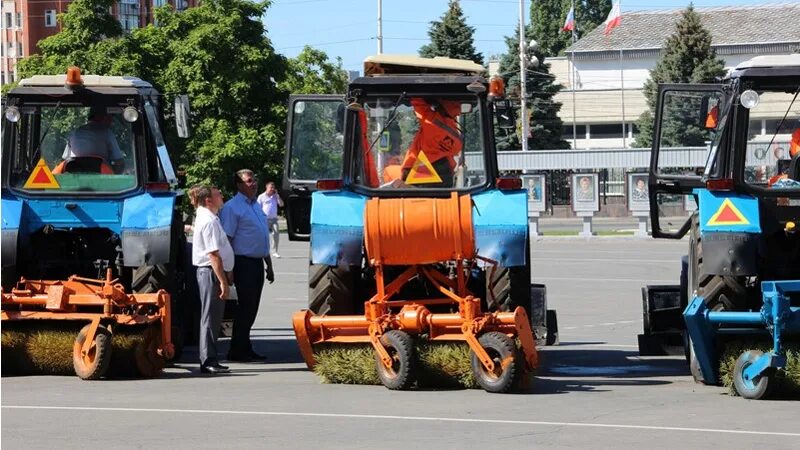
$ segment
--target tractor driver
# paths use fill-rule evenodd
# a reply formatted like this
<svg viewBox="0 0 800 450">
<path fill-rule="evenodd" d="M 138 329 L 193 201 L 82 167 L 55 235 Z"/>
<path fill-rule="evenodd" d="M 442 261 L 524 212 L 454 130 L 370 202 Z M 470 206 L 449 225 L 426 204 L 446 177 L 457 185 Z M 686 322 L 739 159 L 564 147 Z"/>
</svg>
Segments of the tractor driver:
<svg viewBox="0 0 800 450">
<path fill-rule="evenodd" d="M 796 181 L 800 181 L 800 123 L 798 127 L 792 132 L 789 149 L 790 160 L 778 159 L 778 173 L 771 178 L 768 183 L 769 187 L 774 185 L 782 180 L 790 179 Z M 787 183 L 779 183 L 776 187 L 780 187 Z M 795 183 L 789 183 L 793 185 Z"/>
<path fill-rule="evenodd" d="M 92 106 L 90 110 L 87 123 L 72 131 L 69 135 L 62 157 L 64 161 L 55 168 L 53 173 L 60 173 L 72 171 L 79 171 L 71 168 L 73 160 L 82 161 L 81 168 L 84 160 L 90 166 L 97 166 L 97 170 L 87 168 L 81 171 L 97 172 L 107 174 L 120 173 L 124 168 L 124 160 L 117 140 L 111 129 L 112 118 L 103 107 Z M 92 159 L 98 160 L 93 162 Z"/>
<path fill-rule="evenodd" d="M 440 178 L 441 182 L 417 182 L 426 186 L 453 187 L 454 173 L 457 163 L 455 158 L 461 153 L 463 146 L 463 138 L 456 118 L 460 113 L 460 101 L 428 99 L 415 97 L 410 101 L 419 122 L 419 128 L 407 151 L 402 164 L 402 180 L 409 184 L 414 184 L 414 180 L 409 179 L 412 170 L 416 173 L 414 179 L 424 179 L 427 175 Z M 430 171 L 424 166 L 424 161 L 419 161 L 420 156 L 423 152 L 436 174 L 426 174 Z"/>
</svg>

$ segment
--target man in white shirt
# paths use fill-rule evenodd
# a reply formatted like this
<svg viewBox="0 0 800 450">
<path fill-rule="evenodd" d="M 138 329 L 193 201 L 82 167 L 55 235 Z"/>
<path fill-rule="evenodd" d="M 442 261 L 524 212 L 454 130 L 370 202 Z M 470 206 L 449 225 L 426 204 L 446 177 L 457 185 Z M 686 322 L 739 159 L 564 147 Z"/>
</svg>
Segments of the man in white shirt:
<svg viewBox="0 0 800 450">
<path fill-rule="evenodd" d="M 223 197 L 218 189 L 203 185 L 198 185 L 189 190 L 189 196 L 196 209 L 193 240 L 192 260 L 197 269 L 198 288 L 201 306 L 199 352 L 201 373 L 215 374 L 228 372 L 229 368 L 220 364 L 216 345 L 224 312 L 224 301 L 229 295 L 229 284 L 235 260 L 233 250 L 217 215 L 223 205 Z"/>
<path fill-rule="evenodd" d="M 270 247 L 272 250 L 272 257 L 281 258 L 278 253 L 279 235 L 280 237 L 278 222 L 278 207 L 283 207 L 284 204 L 275 187 L 274 182 L 268 182 L 265 191 L 257 197 L 257 200 L 267 218 L 267 223 L 269 230 L 271 242 Z"/>
</svg>

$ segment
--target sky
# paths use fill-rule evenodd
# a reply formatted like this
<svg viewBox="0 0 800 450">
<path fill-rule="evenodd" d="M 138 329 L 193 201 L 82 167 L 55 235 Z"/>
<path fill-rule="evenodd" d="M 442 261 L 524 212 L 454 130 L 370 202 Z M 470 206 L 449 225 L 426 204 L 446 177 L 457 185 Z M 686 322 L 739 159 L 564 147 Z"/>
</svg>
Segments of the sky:
<svg viewBox="0 0 800 450">
<path fill-rule="evenodd" d="M 273 0 L 264 18 L 268 36 L 277 52 L 289 57 L 296 56 L 306 44 L 325 51 L 331 59 L 341 56 L 344 70 L 361 70 L 364 58 L 377 53 L 377 30 L 378 0 Z M 383 53 L 417 54 L 420 47 L 429 42 L 428 32 L 431 21 L 438 20 L 447 11 L 448 0 L 382 0 L 383 32 Z M 504 53 L 507 48 L 504 37 L 513 34 L 519 19 L 519 0 L 460 0 L 468 25 L 475 27 L 475 47 L 485 58 Z M 625 12 L 648 10 L 683 9 L 689 4 L 689 0 L 622 0 L 623 27 Z M 694 0 L 696 8 L 752 5 L 775 3 L 755 0 Z M 524 0 L 527 24 L 531 0 Z"/>
</svg>

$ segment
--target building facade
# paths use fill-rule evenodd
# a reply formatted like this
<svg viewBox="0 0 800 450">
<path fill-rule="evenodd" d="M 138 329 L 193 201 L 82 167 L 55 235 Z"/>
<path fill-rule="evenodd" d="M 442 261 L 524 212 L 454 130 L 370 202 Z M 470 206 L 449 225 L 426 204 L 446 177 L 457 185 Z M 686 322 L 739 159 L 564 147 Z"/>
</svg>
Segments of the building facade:
<svg viewBox="0 0 800 450">
<path fill-rule="evenodd" d="M 661 55 L 663 45 L 669 36 L 675 32 L 675 23 L 680 20 L 683 10 L 624 13 L 621 25 L 605 36 L 601 25 L 566 50 L 567 56 L 547 59 L 551 72 L 564 88 L 554 99 L 562 104 L 560 116 L 564 123 L 563 136 L 575 149 L 632 147 L 637 131 L 635 123 L 647 107 L 642 87 Z M 696 8 L 704 26 L 712 34 L 712 46 L 728 70 L 755 56 L 790 54 L 800 49 L 800 3 L 744 7 Z M 765 134 L 769 131 L 769 117 L 763 117 L 762 129 Z"/>
<path fill-rule="evenodd" d="M 59 14 L 65 13 L 71 1 L 65 0 L 2 0 L 2 23 L 0 64 L 2 84 L 13 82 L 17 80 L 16 64 L 22 58 L 38 53 L 38 41 L 61 31 L 62 26 L 58 19 Z M 199 0 L 119 0 L 112 8 L 111 14 L 118 19 L 123 29 L 127 32 L 154 22 L 154 9 L 168 4 L 180 11 L 199 5 Z"/>
</svg>

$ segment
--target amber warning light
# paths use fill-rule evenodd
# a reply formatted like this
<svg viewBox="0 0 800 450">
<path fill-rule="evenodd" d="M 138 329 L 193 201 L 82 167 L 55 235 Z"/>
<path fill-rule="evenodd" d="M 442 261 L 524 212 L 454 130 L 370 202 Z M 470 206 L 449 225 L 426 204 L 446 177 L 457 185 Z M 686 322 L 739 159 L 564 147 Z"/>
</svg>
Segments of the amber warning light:
<svg viewBox="0 0 800 450">
<path fill-rule="evenodd" d="M 80 68 L 76 66 L 70 66 L 67 70 L 65 85 L 68 89 L 75 89 L 83 85 Z"/>
<path fill-rule="evenodd" d="M 489 84 L 489 96 L 494 99 L 495 98 L 503 98 L 505 94 L 505 88 L 503 78 L 497 75 L 491 77 Z"/>
</svg>

